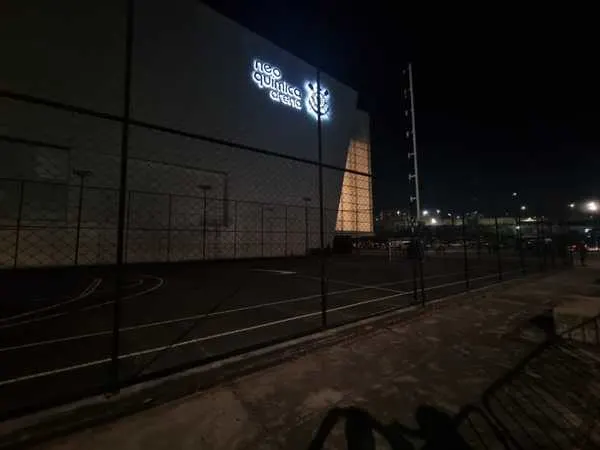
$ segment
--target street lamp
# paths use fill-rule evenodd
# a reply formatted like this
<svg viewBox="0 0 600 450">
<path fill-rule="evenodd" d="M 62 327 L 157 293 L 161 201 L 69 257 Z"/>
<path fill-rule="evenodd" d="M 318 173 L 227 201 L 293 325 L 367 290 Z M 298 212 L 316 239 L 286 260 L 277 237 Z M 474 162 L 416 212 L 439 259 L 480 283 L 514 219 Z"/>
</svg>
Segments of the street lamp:
<svg viewBox="0 0 600 450">
<path fill-rule="evenodd" d="M 569 206 L 569 208 L 574 209 L 575 207 L 575 203 L 570 203 Z"/>
<path fill-rule="evenodd" d="M 518 194 L 516 193 L 518 192 L 513 192 L 512 195 L 513 198 L 516 198 Z"/>
<path fill-rule="evenodd" d="M 525 211 L 527 209 L 525 205 L 523 205 L 520 207 L 521 211 Z"/>
<path fill-rule="evenodd" d="M 423 210 L 422 213 L 423 216 L 425 216 L 429 215 L 429 211 L 427 210 Z"/>
<path fill-rule="evenodd" d="M 436 212 L 438 215 L 442 212 L 441 211 L 440 209 L 437 209 Z"/>
<path fill-rule="evenodd" d="M 599 207 L 597 202 L 595 201 L 591 201 L 586 204 L 586 209 L 591 212 L 597 212 Z"/>
</svg>

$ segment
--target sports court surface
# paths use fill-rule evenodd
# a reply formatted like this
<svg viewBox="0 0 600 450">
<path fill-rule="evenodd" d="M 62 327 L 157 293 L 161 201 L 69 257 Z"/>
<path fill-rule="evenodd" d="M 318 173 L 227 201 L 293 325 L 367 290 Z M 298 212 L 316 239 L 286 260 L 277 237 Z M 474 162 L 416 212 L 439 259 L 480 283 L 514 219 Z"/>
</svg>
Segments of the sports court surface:
<svg viewBox="0 0 600 450">
<path fill-rule="evenodd" d="M 322 329 L 321 263 L 318 257 L 248 260 L 187 264 L 126 266 L 120 311 L 119 342 L 119 376 L 122 383 L 130 383 L 177 367 L 212 360 L 249 348 Z M 114 268 L 94 267 L 12 271 L 0 272 L 0 417 L 4 418 L 106 389 L 110 379 L 116 281 Z M 327 324 L 333 326 L 414 304 L 413 262 L 399 257 L 390 262 L 384 253 L 366 255 L 346 255 L 326 258 Z M 460 253 L 441 256 L 428 256 L 423 264 L 424 292 L 428 301 L 466 290 L 464 260 Z M 497 256 L 468 254 L 469 288 L 476 288 L 499 282 Z M 502 257 L 503 280 L 522 276 L 520 258 Z M 540 268 L 536 259 L 527 259 L 528 273 Z"/>
</svg>

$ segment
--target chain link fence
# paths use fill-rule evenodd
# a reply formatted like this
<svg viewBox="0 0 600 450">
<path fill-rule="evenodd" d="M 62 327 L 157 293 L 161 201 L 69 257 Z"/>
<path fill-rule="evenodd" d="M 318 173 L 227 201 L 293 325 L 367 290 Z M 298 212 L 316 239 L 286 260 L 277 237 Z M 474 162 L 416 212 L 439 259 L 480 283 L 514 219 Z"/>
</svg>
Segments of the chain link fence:
<svg viewBox="0 0 600 450">
<path fill-rule="evenodd" d="M 362 244 L 367 239 L 374 243 L 373 189 L 368 132 L 355 129 L 367 119 L 356 110 L 356 96 L 341 101 L 340 128 L 324 126 L 318 93 L 306 103 L 318 109 L 293 132 L 269 125 L 286 146 L 268 149 L 269 137 L 260 135 L 259 144 L 195 132 L 189 121 L 197 120 L 184 108 L 182 123 L 173 122 L 169 116 L 158 122 L 141 120 L 132 110 L 143 116 L 145 100 L 133 96 L 131 75 L 133 2 L 129 1 L 124 33 L 127 60 L 123 90 L 115 89 L 124 107 L 121 115 L 79 106 L 74 98 L 62 103 L 41 94 L 33 95 L 0 88 L 0 135 L 0 351 L 5 369 L 0 376 L 0 418 L 12 417 L 93 394 L 118 392 L 122 387 L 366 317 L 408 307 L 525 274 L 562 267 L 564 246 L 554 239 L 559 229 L 546 221 L 507 229 L 466 223 L 448 228 L 415 225 L 396 241 L 386 240 L 383 248 L 367 249 Z M 321 92 L 321 82 L 334 86 L 338 83 L 315 70 L 310 92 Z M 255 109 L 247 112 L 237 136 L 248 137 Z M 308 144 L 295 154 L 290 142 L 297 138 Z M 535 239 L 529 232 L 537 225 Z"/>
</svg>

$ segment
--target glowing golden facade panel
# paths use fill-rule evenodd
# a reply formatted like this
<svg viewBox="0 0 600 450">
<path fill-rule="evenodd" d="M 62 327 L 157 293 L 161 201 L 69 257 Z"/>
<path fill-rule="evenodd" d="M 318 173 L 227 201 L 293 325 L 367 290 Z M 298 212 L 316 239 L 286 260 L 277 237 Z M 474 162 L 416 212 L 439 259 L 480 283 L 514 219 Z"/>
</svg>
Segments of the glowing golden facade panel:
<svg viewBox="0 0 600 450">
<path fill-rule="evenodd" d="M 338 210 L 336 225 L 336 231 L 341 232 L 365 234 L 373 233 L 373 214 L 371 177 L 350 172 L 344 172 L 343 181 Z M 346 169 L 371 175 L 370 147 L 368 143 L 355 140 L 352 140 L 347 153 Z"/>
</svg>

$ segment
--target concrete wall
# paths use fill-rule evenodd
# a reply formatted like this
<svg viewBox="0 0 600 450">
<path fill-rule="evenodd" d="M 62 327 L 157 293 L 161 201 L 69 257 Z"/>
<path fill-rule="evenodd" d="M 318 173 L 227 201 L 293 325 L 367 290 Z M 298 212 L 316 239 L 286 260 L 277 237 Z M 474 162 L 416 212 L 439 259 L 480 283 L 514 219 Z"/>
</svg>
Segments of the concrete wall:
<svg viewBox="0 0 600 450">
<path fill-rule="evenodd" d="M 316 69 L 195 0 L 138 0 L 135 7 L 131 115 L 136 120 L 311 160 L 318 159 L 317 122 L 304 108 L 304 83 L 317 81 Z M 203 257 L 219 258 L 303 253 L 306 247 L 304 197 L 312 198 L 309 206 L 318 207 L 318 167 L 132 125 L 130 135 L 128 188 L 136 192 L 129 194 L 128 259 L 133 260 L 197 259 Z M 11 0 L 0 5 L 0 57 L 4 63 L 0 76 L 0 88 L 114 115 L 122 115 L 125 35 L 125 1 L 112 0 L 92 3 L 69 0 L 23 2 Z M 68 188 L 80 182 L 71 172 L 73 168 L 93 171 L 85 185 L 103 189 L 85 190 L 82 224 L 89 230 L 81 245 L 94 249 L 86 261 L 112 261 L 114 254 L 116 211 L 113 189 L 119 186 L 120 123 L 1 98 L 0 103 L 0 135 L 44 142 L 47 146 L 0 141 L 0 178 L 63 184 L 51 201 L 30 186 L 25 192 L 25 204 L 45 203 L 48 219 L 62 230 L 55 240 L 47 229 L 32 239 L 44 254 L 52 251 L 43 247 L 48 240 L 64 244 L 58 263 L 70 264 L 79 190 Z M 356 125 L 365 119 L 356 109 L 357 93 L 323 73 L 320 82 L 331 98 L 330 119 L 322 123 L 323 162 L 344 168 L 350 139 L 364 128 Z M 303 103 L 300 110 L 272 101 L 266 89 L 260 89 L 250 76 L 255 58 L 279 67 L 285 81 L 302 89 Z M 328 169 L 324 173 L 327 241 L 333 238 L 343 173 Z M 8 243 L 14 239 L 11 233 L 18 186 L 4 180 L 2 221 L 5 229 L 0 241 Z M 318 246 L 318 215 L 314 209 L 309 210 L 309 247 Z M 209 187 L 205 221 L 202 184 Z M 20 225 L 33 226 L 40 218 L 26 216 Z M 103 234 L 104 245 L 89 245 L 84 240 L 97 240 Z M 23 255 L 20 265 L 34 264 L 33 259 Z M 4 265 L 10 265 L 9 252 L 3 256 Z M 48 261 L 56 265 L 56 250 Z M 204 222 L 212 232 L 203 233 Z M 266 227 L 269 246 L 264 246 Z"/>
</svg>

